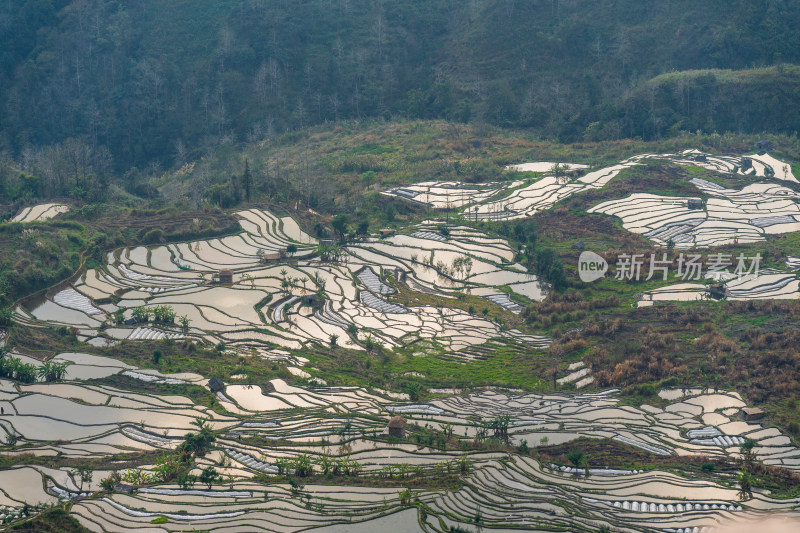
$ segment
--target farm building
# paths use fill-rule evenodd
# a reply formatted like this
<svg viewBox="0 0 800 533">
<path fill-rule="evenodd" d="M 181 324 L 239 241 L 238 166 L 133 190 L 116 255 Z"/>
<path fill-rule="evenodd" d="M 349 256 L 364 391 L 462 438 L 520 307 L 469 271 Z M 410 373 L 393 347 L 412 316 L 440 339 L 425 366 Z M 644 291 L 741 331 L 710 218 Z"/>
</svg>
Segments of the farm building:
<svg viewBox="0 0 800 533">
<path fill-rule="evenodd" d="M 391 418 L 388 425 L 388 429 L 389 435 L 394 437 L 401 438 L 405 438 L 405 429 L 407 422 L 405 418 L 401 416 L 396 416 Z"/>
<path fill-rule="evenodd" d="M 220 379 L 216 377 L 212 377 L 208 382 L 208 386 L 211 391 L 215 393 L 219 392 L 224 391 L 225 387 L 224 382 Z"/>
<path fill-rule="evenodd" d="M 757 144 L 757 150 L 759 154 L 762 154 L 772 149 L 773 147 L 771 142 L 767 140 L 760 140 Z"/>
<path fill-rule="evenodd" d="M 764 413 L 761 409 L 757 408 L 745 408 L 741 410 L 743 411 L 744 417 L 746 421 L 750 421 L 762 419 L 764 417 Z"/>
<path fill-rule="evenodd" d="M 219 283 L 224 284 L 231 284 L 233 281 L 233 271 L 230 269 L 221 269 L 218 273 L 218 277 Z"/>
<path fill-rule="evenodd" d="M 282 258 L 285 253 L 285 250 L 273 251 L 268 251 L 264 250 L 259 254 L 259 258 L 262 263 L 266 263 L 271 262 L 278 261 Z"/>
</svg>

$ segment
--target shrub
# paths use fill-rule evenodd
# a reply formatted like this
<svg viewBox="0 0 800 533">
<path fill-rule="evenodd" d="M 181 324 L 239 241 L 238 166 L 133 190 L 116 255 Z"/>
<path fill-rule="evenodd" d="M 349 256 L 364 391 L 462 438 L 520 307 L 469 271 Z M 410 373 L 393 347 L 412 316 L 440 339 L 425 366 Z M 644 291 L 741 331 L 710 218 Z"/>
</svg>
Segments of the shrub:
<svg viewBox="0 0 800 533">
<path fill-rule="evenodd" d="M 201 473 L 199 477 L 200 482 L 207 485 L 208 489 L 210 490 L 213 483 L 216 480 L 220 477 L 214 467 L 210 466 L 204 469 Z"/>
<path fill-rule="evenodd" d="M 100 482 L 101 486 L 104 490 L 109 491 L 113 490 L 121 481 L 122 477 L 117 471 L 113 471 L 105 478 Z"/>
<path fill-rule="evenodd" d="M 56 363 L 52 361 L 46 361 L 38 370 L 38 376 L 47 382 L 54 382 L 61 381 L 67 373 L 67 363 Z"/>
<path fill-rule="evenodd" d="M 586 458 L 585 453 L 580 449 L 576 448 L 567 453 L 567 458 L 575 467 L 579 467 L 584 466 L 586 462 Z"/>
<path fill-rule="evenodd" d="M 155 228 L 147 232 L 142 238 L 143 242 L 146 244 L 151 244 L 156 243 L 163 242 L 164 238 L 164 234 L 163 230 L 159 228 Z"/>
<path fill-rule="evenodd" d="M 709 473 L 714 471 L 715 465 L 713 462 L 709 461 L 710 462 L 703 463 L 701 466 L 701 470 Z"/>
<path fill-rule="evenodd" d="M 526 439 L 522 439 L 522 440 L 517 448 L 517 452 L 521 454 L 526 455 L 528 454 L 530 450 L 529 449 L 528 444 Z"/>
</svg>

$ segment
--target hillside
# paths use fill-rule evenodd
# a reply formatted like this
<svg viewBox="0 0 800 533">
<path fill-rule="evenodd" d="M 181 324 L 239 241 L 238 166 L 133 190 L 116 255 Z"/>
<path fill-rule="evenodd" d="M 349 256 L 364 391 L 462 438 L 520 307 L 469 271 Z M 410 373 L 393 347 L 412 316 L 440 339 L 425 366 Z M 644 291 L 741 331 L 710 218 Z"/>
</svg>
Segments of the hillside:
<svg viewBox="0 0 800 533">
<path fill-rule="evenodd" d="M 692 533 L 800 531 L 800 40 L 800 3 L 787 0 L 210 0 L 16 0 L 0 2 L 0 531 L 363 533 L 441 533 L 533 531 Z"/>
<path fill-rule="evenodd" d="M 0 5 L 0 91 L 0 149 L 32 166 L 48 155 L 39 149 L 76 137 L 110 163 L 120 176 L 133 167 L 147 173 L 195 159 L 221 143 L 241 142 L 322 122 L 370 117 L 442 118 L 526 128 L 539 135 L 571 142 L 636 136 L 649 139 L 684 131 L 794 132 L 797 119 L 782 112 L 798 108 L 796 68 L 757 70 L 751 68 L 800 62 L 800 42 L 789 21 L 800 19 L 800 5 L 778 0 L 745 1 L 671 2 L 556 0 L 520 2 L 512 0 L 401 2 L 307 0 L 295 2 L 176 0 L 165 14 L 155 0 L 141 0 L 134 5 L 111 1 L 28 0 Z M 660 75 L 698 69 L 734 69 L 725 76 L 687 74 L 677 89 Z"/>
</svg>

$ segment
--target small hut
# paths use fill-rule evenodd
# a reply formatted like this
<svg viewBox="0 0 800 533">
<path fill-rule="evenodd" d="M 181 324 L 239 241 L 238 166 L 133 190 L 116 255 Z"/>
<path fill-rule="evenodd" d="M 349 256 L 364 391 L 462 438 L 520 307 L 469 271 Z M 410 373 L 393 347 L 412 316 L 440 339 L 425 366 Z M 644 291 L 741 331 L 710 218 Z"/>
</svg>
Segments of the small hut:
<svg viewBox="0 0 800 533">
<path fill-rule="evenodd" d="M 405 438 L 405 429 L 407 421 L 404 417 L 400 416 L 395 416 L 390 419 L 388 426 L 389 435 L 394 437 L 401 438 Z"/>
<path fill-rule="evenodd" d="M 233 271 L 228 268 L 219 270 L 218 275 L 218 279 L 220 284 L 232 284 L 233 280 Z"/>
<path fill-rule="evenodd" d="M 703 201 L 700 199 L 693 198 L 689 198 L 687 202 L 688 202 L 688 208 L 691 209 L 696 209 L 698 210 L 703 209 Z"/>
<path fill-rule="evenodd" d="M 396 232 L 392 229 L 384 228 L 379 231 L 380 237 L 381 239 L 386 238 L 394 234 Z"/>
<path fill-rule="evenodd" d="M 772 143 L 768 140 L 760 140 L 757 144 L 757 150 L 759 154 L 762 154 L 772 149 L 773 148 Z"/>
<path fill-rule="evenodd" d="M 741 159 L 741 170 L 746 171 L 752 168 L 752 159 L 749 157 L 743 156 Z"/>
<path fill-rule="evenodd" d="M 263 251 L 260 255 L 260 261 L 263 263 L 275 262 L 280 260 L 285 253 L 285 250 L 282 249 L 278 251 Z"/>
<path fill-rule="evenodd" d="M 726 288 L 724 284 L 720 283 L 721 284 L 711 285 L 709 286 L 708 290 L 711 297 L 718 300 L 725 298 L 727 296 L 727 292 Z"/>
<path fill-rule="evenodd" d="M 758 420 L 763 418 L 765 414 L 761 409 L 757 408 L 745 408 L 741 411 L 743 411 L 744 417 L 746 421 L 751 421 Z"/>
<path fill-rule="evenodd" d="M 224 391 L 225 387 L 224 383 L 220 378 L 214 377 L 209 380 L 208 385 L 209 389 L 214 393 L 220 392 Z"/>
</svg>

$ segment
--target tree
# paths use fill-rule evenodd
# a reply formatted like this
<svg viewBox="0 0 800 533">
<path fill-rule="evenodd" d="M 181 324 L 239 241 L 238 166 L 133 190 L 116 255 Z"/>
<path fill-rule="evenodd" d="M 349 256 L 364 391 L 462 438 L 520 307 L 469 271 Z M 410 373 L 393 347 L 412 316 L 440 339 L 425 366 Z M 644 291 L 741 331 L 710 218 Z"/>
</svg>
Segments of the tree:
<svg viewBox="0 0 800 533">
<path fill-rule="evenodd" d="M 42 379 L 47 382 L 55 382 L 63 380 L 63 379 L 67 372 L 67 363 L 58 363 L 51 361 L 47 361 L 40 367 L 37 372 L 40 379 Z"/>
<path fill-rule="evenodd" d="M 295 253 L 297 253 L 298 249 L 297 245 L 293 243 L 287 245 L 286 249 L 287 255 L 288 253 L 291 258 Z"/>
<path fill-rule="evenodd" d="M 213 483 L 219 478 L 219 474 L 213 466 L 209 466 L 203 469 L 199 477 L 200 482 L 207 485 L 208 489 L 210 490 Z"/>
<path fill-rule="evenodd" d="M 93 477 L 93 471 L 90 467 L 84 466 L 80 466 L 70 471 L 70 473 L 74 479 L 78 479 L 80 482 L 79 490 L 82 492 L 84 483 L 90 483 Z"/>
<path fill-rule="evenodd" d="M 504 414 L 498 416 L 489 422 L 488 427 L 494 431 L 494 437 L 507 441 L 509 437 L 508 434 L 508 429 L 511 423 L 511 416 L 508 414 Z"/>
<path fill-rule="evenodd" d="M 580 449 L 574 447 L 567 455 L 567 459 L 577 468 L 587 466 L 588 462 L 584 452 Z"/>
<path fill-rule="evenodd" d="M 13 310 L 9 307 L 0 307 L 0 326 L 6 326 L 11 324 L 12 322 Z"/>
<path fill-rule="evenodd" d="M 248 203 L 251 199 L 252 193 L 252 186 L 253 182 L 251 173 L 249 167 L 249 161 L 245 158 L 245 168 L 244 172 L 242 176 L 242 186 L 245 198 Z"/>
<path fill-rule="evenodd" d="M 740 488 L 738 495 L 741 501 L 749 499 L 753 497 L 752 486 L 752 476 L 749 470 L 745 469 L 740 472 L 737 478 Z"/>
<path fill-rule="evenodd" d="M 348 222 L 348 217 L 344 214 L 340 214 L 335 216 L 334 216 L 331 222 L 331 226 L 338 235 L 340 241 L 344 241 L 344 239 Z"/>
<path fill-rule="evenodd" d="M 745 466 L 749 468 L 753 466 L 757 459 L 754 449 L 756 442 L 754 439 L 749 438 L 745 438 L 745 439 L 740 446 L 740 453 L 742 457 L 742 460 Z"/>
<path fill-rule="evenodd" d="M 557 343 L 553 343 L 549 348 L 552 368 L 553 388 L 554 392 L 557 388 L 557 384 L 558 368 L 563 352 L 561 345 Z"/>
<path fill-rule="evenodd" d="M 185 470 L 177 475 L 176 479 L 176 483 L 184 490 L 189 489 L 194 486 L 198 479 L 195 475 L 189 473 L 189 472 Z"/>
<path fill-rule="evenodd" d="M 293 463 L 294 470 L 296 475 L 300 477 L 307 477 L 313 474 L 313 464 L 309 455 L 307 454 L 300 454 L 294 458 Z"/>
<path fill-rule="evenodd" d="M 420 397 L 421 387 L 419 383 L 415 382 L 409 382 L 403 385 L 403 389 L 409 396 L 410 401 L 418 401 Z"/>
<path fill-rule="evenodd" d="M 211 448 L 216 439 L 215 435 L 208 424 L 208 421 L 197 417 L 191 424 L 199 428 L 199 432 L 195 433 L 191 432 L 185 435 L 184 441 L 178 448 L 179 451 L 189 455 L 204 456 Z"/>
</svg>

